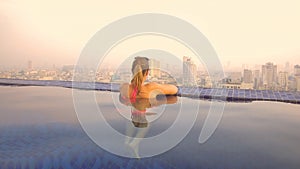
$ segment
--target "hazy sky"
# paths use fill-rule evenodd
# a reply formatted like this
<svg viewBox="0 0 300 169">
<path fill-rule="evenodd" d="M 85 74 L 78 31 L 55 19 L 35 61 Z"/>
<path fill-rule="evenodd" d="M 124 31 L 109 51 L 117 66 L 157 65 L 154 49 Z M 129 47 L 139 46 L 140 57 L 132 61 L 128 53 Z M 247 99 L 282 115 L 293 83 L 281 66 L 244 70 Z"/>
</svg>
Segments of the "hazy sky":
<svg viewBox="0 0 300 169">
<path fill-rule="evenodd" d="M 105 1 L 101 2 L 97 1 L 63 1 L 53 0 L 49 1 L 29 0 L 24 1 L 20 0 L 0 0 L 0 66 L 7 65 L 26 66 L 28 60 L 32 60 L 34 66 L 41 65 L 52 65 L 75 64 L 83 47 L 92 36 L 104 26 L 123 17 L 141 13 L 160 13 L 172 15 L 188 21 L 200 30 L 208 39 L 215 49 L 220 59 L 224 65 L 238 66 L 244 64 L 260 64 L 270 61 L 283 64 L 288 61 L 293 64 L 300 63 L 300 1 L 278 1 L 266 0 L 262 1 L 256 0 L 246 2 L 237 0 L 219 1 L 162 1 L 158 0 L 146 1 L 133 0 L 127 1 Z M 116 54 L 121 55 L 125 52 L 119 51 L 115 51 Z M 138 52 L 131 49 L 132 53 Z M 131 46 L 135 46 L 132 41 Z M 145 43 L 140 40 L 139 43 Z M 159 44 L 158 42 L 152 44 Z"/>
</svg>

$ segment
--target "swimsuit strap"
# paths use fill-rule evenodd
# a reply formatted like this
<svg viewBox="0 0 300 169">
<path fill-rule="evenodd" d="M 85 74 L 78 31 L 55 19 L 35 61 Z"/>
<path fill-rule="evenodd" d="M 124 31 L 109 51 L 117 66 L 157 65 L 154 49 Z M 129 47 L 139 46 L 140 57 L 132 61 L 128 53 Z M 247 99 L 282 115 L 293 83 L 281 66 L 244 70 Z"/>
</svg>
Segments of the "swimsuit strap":
<svg viewBox="0 0 300 169">
<path fill-rule="evenodd" d="M 136 100 L 136 97 L 138 92 L 138 88 L 136 86 L 132 92 L 130 99 L 130 100 L 133 104 Z"/>
</svg>

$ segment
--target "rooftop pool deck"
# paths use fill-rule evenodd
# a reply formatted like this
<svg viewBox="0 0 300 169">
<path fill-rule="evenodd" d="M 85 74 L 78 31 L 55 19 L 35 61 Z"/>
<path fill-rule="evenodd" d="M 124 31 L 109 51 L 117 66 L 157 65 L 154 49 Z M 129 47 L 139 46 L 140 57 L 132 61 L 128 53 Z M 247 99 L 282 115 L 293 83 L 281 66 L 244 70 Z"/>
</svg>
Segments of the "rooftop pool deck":
<svg viewBox="0 0 300 169">
<path fill-rule="evenodd" d="M 168 129 L 178 115 L 180 103 L 184 102 L 187 106 L 199 104 L 199 111 L 194 126 L 183 140 L 173 148 L 162 154 L 151 157 L 138 159 L 121 157 L 106 151 L 94 143 L 81 127 L 74 109 L 71 88 L 55 87 L 25 86 L 19 87 L 11 86 L 0 86 L 0 105 L 1 109 L 0 118 L 0 169 L 96 169 L 100 168 L 115 169 L 199 169 L 203 168 L 220 169 L 246 169 L 261 168 L 280 169 L 284 168 L 293 169 L 300 169 L 300 116 L 299 111 L 300 105 L 277 102 L 259 101 L 243 103 L 227 102 L 224 111 L 223 116 L 217 129 L 211 137 L 203 145 L 198 142 L 199 135 L 209 111 L 212 100 L 193 99 L 185 97 L 178 97 L 178 101 L 174 104 L 162 105 L 157 108 L 146 110 L 155 114 L 148 117 L 159 116 L 156 120 L 149 122 L 149 129 L 145 137 L 150 137 Z M 128 124 L 133 127 L 132 123 L 120 115 L 120 110 L 115 107 L 112 99 L 119 96 L 117 92 L 103 91 L 77 90 L 81 92 L 96 92 L 97 104 L 102 105 L 102 113 L 113 128 L 121 133 L 126 133 L 125 129 Z M 191 116 L 191 109 L 181 110 L 187 116 Z M 130 107 L 123 106 L 122 111 L 127 111 Z"/>
<path fill-rule="evenodd" d="M 178 86 L 179 90 L 177 94 L 179 96 L 194 98 L 207 99 L 213 99 L 227 101 L 241 102 L 262 101 L 274 101 L 292 103 L 296 104 L 300 104 L 300 92 L 275 91 L 267 90 L 256 90 L 234 89 L 208 88 L 192 87 L 184 87 Z M 113 83 L 102 83 L 98 82 L 94 83 L 88 82 L 83 82 L 61 81 L 52 81 L 28 80 L 6 79 L 0 79 L 0 85 L 7 85 L 40 86 L 57 86 L 71 88 L 91 90 L 111 91 L 118 92 L 119 90 L 119 84 Z"/>
</svg>

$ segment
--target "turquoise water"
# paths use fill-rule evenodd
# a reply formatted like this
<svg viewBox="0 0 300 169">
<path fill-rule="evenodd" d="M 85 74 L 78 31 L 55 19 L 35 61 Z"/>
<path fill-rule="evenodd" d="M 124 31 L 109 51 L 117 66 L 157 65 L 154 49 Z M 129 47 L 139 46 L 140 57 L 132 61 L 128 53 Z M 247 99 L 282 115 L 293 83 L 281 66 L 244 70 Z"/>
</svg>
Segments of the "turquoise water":
<svg viewBox="0 0 300 169">
<path fill-rule="evenodd" d="M 299 111 L 300 105 L 275 102 L 264 102 L 236 103 L 232 102 L 226 103 L 223 117 L 217 129 L 207 142 L 203 144 L 198 144 L 198 138 L 209 110 L 210 101 L 201 100 L 178 97 L 177 103 L 159 106 L 149 110 L 152 114 L 148 116 L 148 130 L 144 137 L 154 136 L 168 129 L 175 119 L 182 102 L 192 105 L 199 104 L 199 113 L 194 126 L 184 140 L 172 149 L 157 156 L 139 159 L 133 159 L 117 156 L 102 149 L 93 142 L 82 129 L 79 123 L 74 109 L 71 89 L 56 87 L 17 87 L 1 86 L 0 91 L 1 95 L 0 102 L 1 111 L 0 116 L 0 169 L 13 168 L 113 168 L 242 168 L 300 168 L 300 116 Z M 96 91 L 96 99 L 102 106 L 101 110 L 110 125 L 120 133 L 128 134 L 127 125 L 132 124 L 130 120 L 125 119 L 131 116 L 126 113 L 129 106 L 124 106 L 117 109 L 111 100 L 106 98 L 118 98 L 118 93 Z M 190 110 L 183 110 L 187 117 L 191 114 Z"/>
</svg>

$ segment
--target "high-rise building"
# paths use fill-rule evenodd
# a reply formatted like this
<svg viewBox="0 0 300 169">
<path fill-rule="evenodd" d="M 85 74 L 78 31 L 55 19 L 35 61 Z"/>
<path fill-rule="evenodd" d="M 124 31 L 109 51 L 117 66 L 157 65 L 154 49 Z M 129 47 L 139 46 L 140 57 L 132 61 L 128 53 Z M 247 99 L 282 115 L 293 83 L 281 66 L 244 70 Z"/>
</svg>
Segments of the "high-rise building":
<svg viewBox="0 0 300 169">
<path fill-rule="evenodd" d="M 286 61 L 284 71 L 288 73 L 290 73 L 290 64 L 291 63 L 287 62 Z"/>
<path fill-rule="evenodd" d="M 298 77 L 295 77 L 296 83 L 296 90 L 299 91 L 300 91 L 300 76 L 296 76 Z"/>
<path fill-rule="evenodd" d="M 272 63 L 269 62 L 264 65 L 262 65 L 262 79 L 263 85 L 265 89 L 271 89 L 275 87 L 277 79 L 277 65 L 275 65 Z"/>
<path fill-rule="evenodd" d="M 295 87 L 297 91 L 300 91 L 300 65 L 295 65 L 294 68 L 295 84 Z"/>
<path fill-rule="evenodd" d="M 254 70 L 253 78 L 254 84 L 254 89 L 259 89 L 261 80 L 260 79 L 260 70 Z"/>
<path fill-rule="evenodd" d="M 248 69 L 244 69 L 244 75 L 243 82 L 246 83 L 252 83 L 253 81 L 252 71 Z"/>
<path fill-rule="evenodd" d="M 242 82 L 242 73 L 240 72 L 229 72 L 228 74 L 227 72 L 228 79 L 228 83 L 234 84 L 238 84 Z"/>
<path fill-rule="evenodd" d="M 197 68 L 195 64 L 193 62 L 190 57 L 184 56 L 183 57 L 183 82 L 182 84 L 186 86 L 192 86 L 196 85 L 196 78 Z"/>
<path fill-rule="evenodd" d="M 288 72 L 284 72 L 280 71 L 278 75 L 278 81 L 280 89 L 281 90 L 286 91 L 288 88 Z"/>
<path fill-rule="evenodd" d="M 27 68 L 29 71 L 33 69 L 32 61 L 30 59 L 28 62 Z"/>
<path fill-rule="evenodd" d="M 212 88 L 213 86 L 211 78 L 208 76 L 205 77 L 205 82 L 204 87 L 208 88 Z"/>
<path fill-rule="evenodd" d="M 295 65 L 294 68 L 294 75 L 296 76 L 300 76 L 300 65 Z"/>
<path fill-rule="evenodd" d="M 150 72 L 150 76 L 153 77 L 157 78 L 161 78 L 160 63 L 161 62 L 155 59 L 150 59 L 149 62 Z"/>
</svg>

